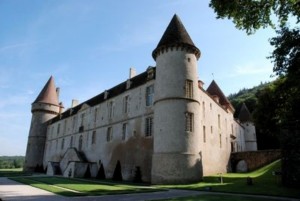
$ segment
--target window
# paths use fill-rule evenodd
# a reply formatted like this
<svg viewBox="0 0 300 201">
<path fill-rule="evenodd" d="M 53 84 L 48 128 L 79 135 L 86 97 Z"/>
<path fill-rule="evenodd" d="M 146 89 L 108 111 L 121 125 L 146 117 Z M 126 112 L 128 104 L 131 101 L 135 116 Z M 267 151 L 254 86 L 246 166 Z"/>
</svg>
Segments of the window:
<svg viewBox="0 0 300 201">
<path fill-rule="evenodd" d="M 206 140 L 206 128 L 207 127 L 203 126 L 203 141 L 205 144 Z"/>
<path fill-rule="evenodd" d="M 80 126 L 83 126 L 84 125 L 85 113 L 82 113 L 80 117 L 81 117 L 81 121 Z"/>
<path fill-rule="evenodd" d="M 64 139 L 62 139 L 61 148 L 62 151 L 64 148 Z"/>
<path fill-rule="evenodd" d="M 193 81 L 191 80 L 186 80 L 185 87 L 185 94 L 186 98 L 193 98 Z"/>
<path fill-rule="evenodd" d="M 82 149 L 82 143 L 83 139 L 82 135 L 80 135 L 79 140 L 78 146 L 78 150 L 81 151 Z"/>
<path fill-rule="evenodd" d="M 60 132 L 60 124 L 58 124 L 57 129 L 57 134 L 61 133 Z"/>
<path fill-rule="evenodd" d="M 220 148 L 222 148 L 222 138 L 221 134 L 219 134 L 219 138 Z"/>
<path fill-rule="evenodd" d="M 108 127 L 107 130 L 107 142 L 111 141 L 113 137 L 112 134 L 112 127 Z"/>
<path fill-rule="evenodd" d="M 93 131 L 92 135 L 92 139 L 91 143 L 94 144 L 95 144 L 96 140 L 96 131 Z"/>
<path fill-rule="evenodd" d="M 124 97 L 123 100 L 123 110 L 124 114 L 127 114 L 129 110 L 129 96 L 128 95 Z"/>
<path fill-rule="evenodd" d="M 146 137 L 151 136 L 152 136 L 153 132 L 153 117 L 148 117 L 147 119 L 146 117 L 145 128 L 145 135 Z"/>
<path fill-rule="evenodd" d="M 72 128 L 75 129 L 76 125 L 77 118 L 76 117 L 76 116 L 73 117 L 73 120 L 72 124 L 73 122 Z"/>
<path fill-rule="evenodd" d="M 127 130 L 127 123 L 124 123 L 122 126 L 122 140 L 126 140 Z"/>
<path fill-rule="evenodd" d="M 152 84 L 150 87 L 149 85 L 146 89 L 146 106 L 150 106 L 153 105 L 154 93 L 154 87 Z"/>
<path fill-rule="evenodd" d="M 108 117 L 110 120 L 113 116 L 113 101 L 112 101 L 108 103 Z"/>
<path fill-rule="evenodd" d="M 221 129 L 221 123 L 220 114 L 218 114 L 218 128 Z"/>
<path fill-rule="evenodd" d="M 98 122 L 97 121 L 98 109 L 99 108 L 95 108 L 94 115 L 94 123 Z"/>
<path fill-rule="evenodd" d="M 205 118 L 205 102 L 203 100 L 202 104 L 203 118 Z"/>
<path fill-rule="evenodd" d="M 213 126 L 211 126 L 211 134 L 213 134 Z"/>
<path fill-rule="evenodd" d="M 186 112 L 185 114 L 185 118 L 186 126 L 185 130 L 191 132 L 193 131 L 193 120 L 194 122 L 193 117 L 194 119 L 193 114 L 193 113 Z"/>
<path fill-rule="evenodd" d="M 71 147 L 69 148 L 73 147 L 73 136 L 71 136 L 70 142 L 69 146 Z"/>
<path fill-rule="evenodd" d="M 67 124 L 67 120 L 64 120 L 63 131 L 63 135 L 67 134 L 66 133 Z"/>
</svg>

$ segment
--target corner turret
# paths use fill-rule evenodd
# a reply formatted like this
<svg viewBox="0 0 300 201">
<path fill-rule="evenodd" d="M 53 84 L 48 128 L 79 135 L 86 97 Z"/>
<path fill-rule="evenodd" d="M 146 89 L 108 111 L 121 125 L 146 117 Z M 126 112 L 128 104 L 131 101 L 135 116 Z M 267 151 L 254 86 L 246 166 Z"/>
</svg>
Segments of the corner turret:
<svg viewBox="0 0 300 201">
<path fill-rule="evenodd" d="M 154 105 L 154 142 L 152 162 L 152 175 L 151 182 L 155 184 L 165 183 L 184 183 L 193 182 L 201 180 L 202 176 L 201 172 L 202 168 L 200 150 L 199 146 L 200 138 L 199 132 L 201 132 L 200 125 L 194 122 L 200 122 L 200 93 L 198 85 L 197 61 L 200 56 L 200 51 L 194 44 L 178 16 L 175 14 L 157 46 L 153 52 L 153 57 L 156 61 L 156 73 Z"/>
<path fill-rule="evenodd" d="M 46 122 L 54 117 L 59 114 L 61 110 L 61 106 L 59 103 L 58 96 L 53 77 L 51 76 L 47 83 L 39 94 L 36 99 L 32 104 L 31 113 L 32 111 L 32 117 L 30 129 L 28 139 L 26 154 L 24 167 L 24 171 L 29 172 L 33 172 L 38 165 L 39 167 L 43 165 L 43 159 L 47 130 L 47 126 Z"/>
<path fill-rule="evenodd" d="M 255 125 L 254 125 L 251 114 L 248 109 L 245 103 L 244 102 L 240 110 L 238 117 L 239 120 L 243 126 L 245 130 L 244 134 L 245 140 L 246 151 L 256 151 L 257 149 L 257 142 Z"/>
</svg>

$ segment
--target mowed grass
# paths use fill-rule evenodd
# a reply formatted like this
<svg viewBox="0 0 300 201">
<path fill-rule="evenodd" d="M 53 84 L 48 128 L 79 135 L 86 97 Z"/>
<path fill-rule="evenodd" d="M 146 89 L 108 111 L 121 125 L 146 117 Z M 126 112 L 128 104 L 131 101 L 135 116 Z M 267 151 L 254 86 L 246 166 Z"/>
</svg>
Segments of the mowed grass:
<svg viewBox="0 0 300 201">
<path fill-rule="evenodd" d="M 74 196 L 97 195 L 121 194 L 135 193 L 160 191 L 159 189 L 151 188 L 147 188 L 133 185 L 129 185 L 112 183 L 102 183 L 99 181 L 79 179 L 74 179 L 59 177 L 20 177 L 18 178 L 10 178 L 16 181 L 30 185 L 39 188 L 61 195 L 68 196 Z"/>
<path fill-rule="evenodd" d="M 251 197 L 232 195 L 223 195 L 213 194 L 215 195 L 209 194 L 204 194 L 202 195 L 186 197 L 184 197 L 169 199 L 164 199 L 159 201 L 278 201 L 278 199 L 260 198 L 255 197 Z"/>
<path fill-rule="evenodd" d="M 252 172 L 248 173 L 230 173 L 222 175 L 223 179 L 223 183 L 220 183 L 220 176 L 218 175 L 204 177 L 203 182 L 196 183 L 192 184 L 176 185 L 162 185 L 158 187 L 165 188 L 181 189 L 192 190 L 208 191 L 217 192 L 224 192 L 237 193 L 259 195 L 281 196 L 286 197 L 293 197 L 300 198 L 300 190 L 298 189 L 288 188 L 281 186 L 278 176 L 274 176 L 271 172 L 280 170 L 280 159 L 264 167 Z M 251 177 L 253 181 L 253 185 L 247 185 L 247 177 Z"/>
<path fill-rule="evenodd" d="M 22 168 L 16 168 L 12 169 L 0 169 L 0 177 L 7 177 L 22 176 L 29 175 L 31 174 L 25 173 L 24 173 Z"/>
</svg>

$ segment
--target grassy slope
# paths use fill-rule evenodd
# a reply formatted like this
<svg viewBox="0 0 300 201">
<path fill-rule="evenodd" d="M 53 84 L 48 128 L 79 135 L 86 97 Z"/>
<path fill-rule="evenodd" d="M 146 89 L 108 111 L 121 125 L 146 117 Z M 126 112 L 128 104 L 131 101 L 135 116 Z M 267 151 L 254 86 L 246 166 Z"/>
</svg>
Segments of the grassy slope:
<svg viewBox="0 0 300 201">
<path fill-rule="evenodd" d="M 300 191 L 297 189 L 291 189 L 280 186 L 277 176 L 273 176 L 272 172 L 280 169 L 280 161 L 276 161 L 258 170 L 254 171 L 250 173 L 229 173 L 223 175 L 223 181 L 222 185 L 219 181 L 220 176 L 217 175 L 213 176 L 204 177 L 204 181 L 199 183 L 183 185 L 165 185 L 159 187 L 168 188 L 175 188 L 191 190 L 200 190 L 205 191 L 210 186 L 212 191 L 220 192 L 224 192 L 241 193 L 248 194 L 267 195 L 280 196 L 295 197 L 300 198 Z M 251 177 L 253 180 L 253 185 L 250 186 L 246 184 L 247 177 Z"/>
</svg>

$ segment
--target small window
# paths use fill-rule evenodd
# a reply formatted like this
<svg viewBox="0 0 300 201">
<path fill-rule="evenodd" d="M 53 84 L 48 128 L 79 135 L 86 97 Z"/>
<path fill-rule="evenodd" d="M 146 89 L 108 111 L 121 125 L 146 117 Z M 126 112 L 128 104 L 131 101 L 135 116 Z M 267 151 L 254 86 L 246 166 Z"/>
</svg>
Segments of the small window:
<svg viewBox="0 0 300 201">
<path fill-rule="evenodd" d="M 203 141 L 205 144 L 206 140 L 206 128 L 207 127 L 203 126 Z"/>
<path fill-rule="evenodd" d="M 185 94 L 186 98 L 193 98 L 193 81 L 191 80 L 186 80 L 185 87 Z"/>
<path fill-rule="evenodd" d="M 98 122 L 97 121 L 98 109 L 99 108 L 95 108 L 94 113 L 94 123 Z"/>
<path fill-rule="evenodd" d="M 82 134 L 79 138 L 78 149 L 80 152 L 82 150 L 82 146 L 83 140 Z"/>
<path fill-rule="evenodd" d="M 146 88 L 146 106 L 150 106 L 153 105 L 154 93 L 154 87 L 155 86 L 151 85 L 147 87 Z"/>
<path fill-rule="evenodd" d="M 153 117 L 148 117 L 147 119 L 146 117 L 145 128 L 145 135 L 146 137 L 151 136 L 152 136 L 153 132 Z"/>
<path fill-rule="evenodd" d="M 92 142 L 90 143 L 95 144 L 96 142 L 96 131 L 93 131 L 92 136 Z"/>
<path fill-rule="evenodd" d="M 122 126 L 122 140 L 126 140 L 127 130 L 127 123 L 124 123 Z"/>
<path fill-rule="evenodd" d="M 213 134 L 213 126 L 211 126 L 211 130 L 210 128 L 211 131 L 211 134 Z"/>
<path fill-rule="evenodd" d="M 61 133 L 60 132 L 60 124 L 58 124 L 57 129 L 57 134 Z"/>
<path fill-rule="evenodd" d="M 205 118 L 205 102 L 203 100 L 202 105 L 203 118 Z"/>
<path fill-rule="evenodd" d="M 186 112 L 185 117 L 186 126 L 185 130 L 191 132 L 193 132 L 193 125 L 194 117 L 193 113 Z"/>
<path fill-rule="evenodd" d="M 123 100 L 123 110 L 124 114 L 127 114 L 129 110 L 129 96 L 128 95 L 124 97 Z"/>
<path fill-rule="evenodd" d="M 112 119 L 113 115 L 113 101 L 111 101 L 110 103 L 109 101 L 108 108 L 108 118 L 111 119 Z"/>
<path fill-rule="evenodd" d="M 222 148 L 222 138 L 221 134 L 219 134 L 219 138 L 220 148 Z"/>
<path fill-rule="evenodd" d="M 69 148 L 73 147 L 73 136 L 71 136 L 70 142 L 69 146 L 71 147 Z"/>
<path fill-rule="evenodd" d="M 221 129 L 221 118 L 219 113 L 218 116 L 218 128 Z"/>
<path fill-rule="evenodd" d="M 111 141 L 113 137 L 112 134 L 112 127 L 108 127 L 107 130 L 107 142 Z"/>
<path fill-rule="evenodd" d="M 62 139 L 61 148 L 62 151 L 64 148 L 64 141 L 66 140 Z"/>
<path fill-rule="evenodd" d="M 84 124 L 85 117 L 85 113 L 82 113 L 80 117 L 81 117 L 81 121 L 80 126 L 83 126 Z"/>
</svg>

